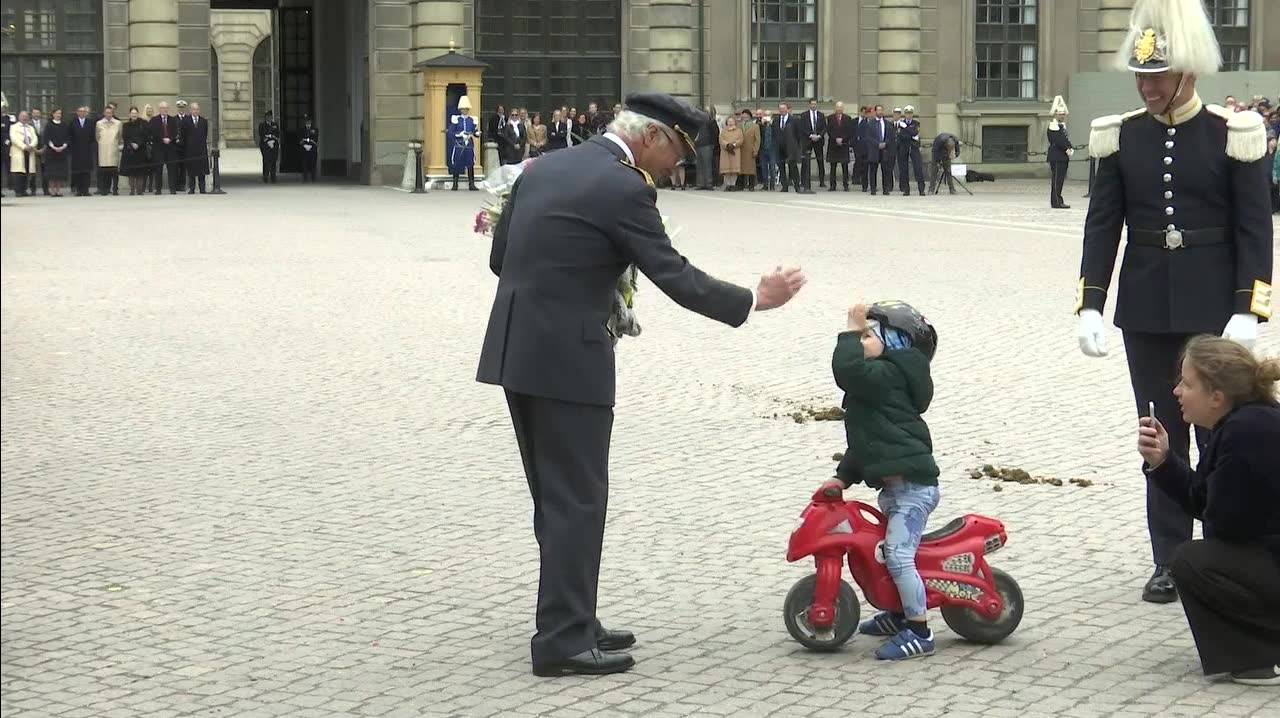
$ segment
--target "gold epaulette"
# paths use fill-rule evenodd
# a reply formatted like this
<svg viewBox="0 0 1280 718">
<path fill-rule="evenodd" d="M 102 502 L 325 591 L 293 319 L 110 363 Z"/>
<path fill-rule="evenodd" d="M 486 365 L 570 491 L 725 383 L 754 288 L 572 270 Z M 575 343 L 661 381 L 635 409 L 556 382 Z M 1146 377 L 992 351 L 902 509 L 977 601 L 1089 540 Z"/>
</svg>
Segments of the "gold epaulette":
<svg viewBox="0 0 1280 718">
<path fill-rule="evenodd" d="M 644 169 L 639 167 L 626 158 L 619 160 L 623 165 L 631 168 L 640 173 L 641 175 L 649 186 L 656 186 L 650 174 Z"/>
<path fill-rule="evenodd" d="M 1267 136 L 1263 117 L 1259 113 L 1252 111 L 1233 111 L 1217 104 L 1211 104 L 1206 106 L 1210 113 L 1226 121 L 1228 131 L 1226 146 L 1226 154 L 1233 159 L 1244 162 L 1253 162 L 1263 157 L 1266 153 Z"/>
<path fill-rule="evenodd" d="M 1108 115 L 1094 119 L 1091 124 L 1089 151 L 1091 157 L 1099 159 L 1112 155 L 1119 150 L 1119 142 L 1121 126 L 1123 122 L 1146 113 L 1146 109 L 1137 109 L 1124 114 Z"/>
</svg>

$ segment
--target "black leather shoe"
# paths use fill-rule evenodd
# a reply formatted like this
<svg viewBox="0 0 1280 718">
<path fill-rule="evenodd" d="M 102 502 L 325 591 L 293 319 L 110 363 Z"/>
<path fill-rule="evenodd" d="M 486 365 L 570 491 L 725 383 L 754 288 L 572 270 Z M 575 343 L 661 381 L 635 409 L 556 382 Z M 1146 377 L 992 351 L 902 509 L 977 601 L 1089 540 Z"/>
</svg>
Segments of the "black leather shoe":
<svg viewBox="0 0 1280 718">
<path fill-rule="evenodd" d="M 635 637 L 630 631 L 620 630 L 610 630 L 601 628 L 597 634 L 597 648 L 601 651 L 621 651 L 631 647 L 636 643 Z"/>
<path fill-rule="evenodd" d="M 606 654 L 594 648 L 559 661 L 533 665 L 533 674 L 540 677 L 554 677 L 568 675 L 602 675 L 623 672 L 636 665 L 634 660 L 629 654 Z"/>
<path fill-rule="evenodd" d="M 1155 571 L 1144 587 L 1142 597 L 1144 601 L 1155 603 L 1171 603 L 1178 600 L 1178 592 L 1172 575 L 1167 568 L 1158 566 Z"/>
</svg>

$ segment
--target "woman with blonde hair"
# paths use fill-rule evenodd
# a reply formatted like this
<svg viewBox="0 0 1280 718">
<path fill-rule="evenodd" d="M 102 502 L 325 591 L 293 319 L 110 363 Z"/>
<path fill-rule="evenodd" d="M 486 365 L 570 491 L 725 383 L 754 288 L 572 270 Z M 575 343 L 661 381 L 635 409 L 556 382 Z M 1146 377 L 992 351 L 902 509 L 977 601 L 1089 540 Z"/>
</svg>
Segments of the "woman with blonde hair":
<svg viewBox="0 0 1280 718">
<path fill-rule="evenodd" d="M 1199 463 L 1194 471 L 1177 456 L 1170 456 L 1168 434 L 1152 411 L 1140 419 L 1138 449 L 1152 484 L 1178 502 L 1202 524 L 1204 539 L 1185 542 L 1175 550 L 1171 567 L 1206 676 L 1228 672 L 1235 683 L 1280 686 L 1280 405 L 1276 399 L 1276 384 L 1280 379 L 1280 358 L 1258 359 L 1244 346 L 1230 339 L 1204 335 L 1189 340 L 1182 357 L 1181 378 L 1173 391 L 1185 422 L 1210 429 L 1209 439 L 1199 453 Z"/>
</svg>

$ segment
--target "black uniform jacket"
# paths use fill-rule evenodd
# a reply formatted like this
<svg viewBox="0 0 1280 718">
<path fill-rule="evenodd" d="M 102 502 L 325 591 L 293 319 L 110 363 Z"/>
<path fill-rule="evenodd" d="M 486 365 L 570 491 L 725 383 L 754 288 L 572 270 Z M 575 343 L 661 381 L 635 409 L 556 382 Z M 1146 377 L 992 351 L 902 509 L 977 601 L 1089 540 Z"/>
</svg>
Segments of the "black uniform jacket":
<svg viewBox="0 0 1280 718">
<path fill-rule="evenodd" d="M 1066 150 L 1072 147 L 1067 133 L 1066 124 L 1051 122 L 1047 135 L 1048 144 L 1047 157 L 1047 162 L 1066 162 L 1070 160 Z"/>
<path fill-rule="evenodd" d="M 1221 333 L 1232 313 L 1254 313 L 1262 320 L 1269 319 L 1274 237 L 1263 155 L 1245 161 L 1227 155 L 1228 121 L 1194 97 L 1189 105 L 1157 118 L 1143 111 L 1115 117 L 1119 135 L 1103 142 L 1105 118 L 1095 119 L 1089 151 L 1098 161 L 1085 227 L 1080 279 L 1077 285 L 1076 309 L 1103 310 L 1124 226 L 1128 225 L 1129 237 L 1120 269 L 1114 325 L 1124 330 L 1161 334 Z M 1180 248 L 1166 248 L 1163 238 L 1156 247 L 1134 239 L 1134 230 L 1213 230 L 1226 241 L 1198 246 L 1196 237 L 1186 236 Z"/>
<path fill-rule="evenodd" d="M 626 152 L 606 136 L 595 136 L 584 144 L 544 155 L 526 168 L 514 186 L 494 233 L 489 267 L 499 278 L 481 354 L 476 380 L 520 393 L 578 403 L 612 406 L 615 400 L 615 364 L 613 342 L 606 327 L 618 279 L 630 263 L 680 306 L 734 327 L 746 321 L 753 303 L 752 291 L 714 278 L 693 266 L 671 245 L 657 208 L 655 188 L 647 174 L 626 162 Z"/>
</svg>

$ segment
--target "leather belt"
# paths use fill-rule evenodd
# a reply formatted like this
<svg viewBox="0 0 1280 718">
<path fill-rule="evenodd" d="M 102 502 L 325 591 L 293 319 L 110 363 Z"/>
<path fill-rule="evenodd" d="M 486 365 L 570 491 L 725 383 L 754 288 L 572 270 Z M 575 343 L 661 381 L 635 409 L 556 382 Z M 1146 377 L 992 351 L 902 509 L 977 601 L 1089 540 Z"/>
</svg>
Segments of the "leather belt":
<svg viewBox="0 0 1280 718">
<path fill-rule="evenodd" d="M 1157 230 L 1128 228 L 1128 242 L 1135 244 L 1172 250 L 1190 247 L 1198 247 L 1232 243 L 1233 235 L 1229 228 L 1217 228 L 1191 229 L 1161 229 Z"/>
</svg>

